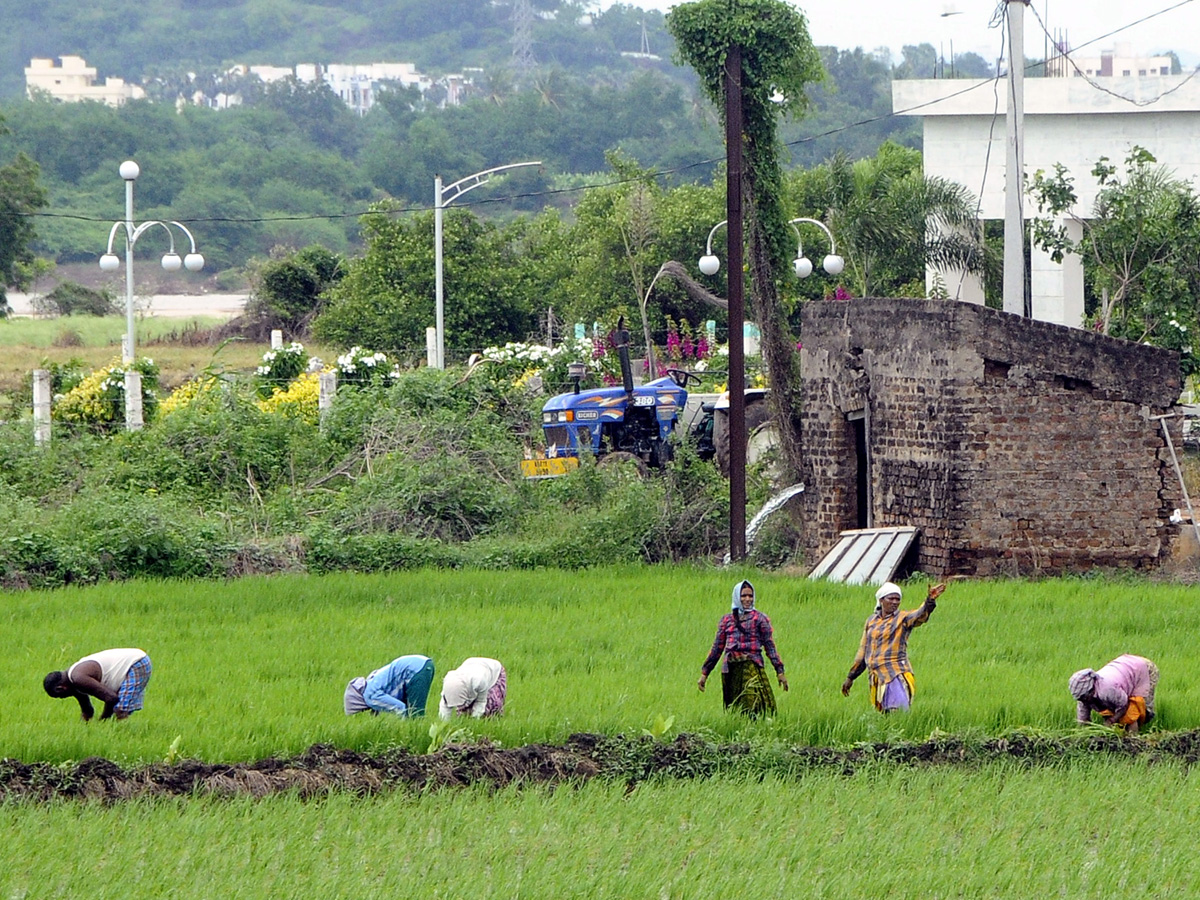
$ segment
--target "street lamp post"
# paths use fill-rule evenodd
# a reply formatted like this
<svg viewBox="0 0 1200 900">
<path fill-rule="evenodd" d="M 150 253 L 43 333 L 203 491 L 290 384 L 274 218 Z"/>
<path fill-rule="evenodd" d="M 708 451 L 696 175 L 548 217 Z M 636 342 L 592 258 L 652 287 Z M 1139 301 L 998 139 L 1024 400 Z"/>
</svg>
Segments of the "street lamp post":
<svg viewBox="0 0 1200 900">
<path fill-rule="evenodd" d="M 444 337 L 443 254 L 443 208 L 451 204 L 465 193 L 488 182 L 491 177 L 499 173 L 518 168 L 542 165 L 541 161 L 530 161 L 496 167 L 470 175 L 444 187 L 440 174 L 435 176 L 434 184 L 435 240 L 435 298 L 436 368 L 445 369 Z"/>
<path fill-rule="evenodd" d="M 135 226 L 133 211 L 133 186 L 141 170 L 135 161 L 127 160 L 120 165 L 119 173 L 125 182 L 126 207 L 125 220 L 114 223 L 110 231 L 106 251 L 99 261 L 100 268 L 106 272 L 114 272 L 120 265 L 120 259 L 112 252 L 117 230 L 123 228 L 125 232 L 126 303 L 127 330 L 123 350 L 124 363 L 132 363 L 135 357 L 134 285 L 133 268 L 133 253 L 137 240 L 148 230 L 156 226 L 163 228 L 169 236 L 170 246 L 168 251 L 162 258 L 162 267 L 167 271 L 178 271 L 181 266 L 190 271 L 198 271 L 204 266 L 203 256 L 197 252 L 195 239 L 189 230 L 178 221 L 165 222 L 150 220 Z M 175 249 L 174 233 L 170 226 L 176 226 L 190 241 L 190 252 L 181 260 Z"/>
<path fill-rule="evenodd" d="M 730 240 L 727 247 L 730 258 L 729 299 L 730 316 L 728 389 L 730 394 L 729 419 L 730 537 L 730 560 L 737 561 L 744 559 L 746 550 L 745 499 L 746 442 L 743 362 L 744 358 L 742 329 L 744 320 L 741 306 L 734 307 L 735 292 L 740 296 L 741 279 L 733 277 L 741 272 L 740 245 Z M 823 260 L 823 267 L 828 274 L 837 275 L 844 270 L 844 259 L 836 253 L 836 246 L 832 234 L 824 224 L 815 219 L 800 217 L 788 221 L 797 235 L 798 247 L 793 267 L 798 278 L 806 278 L 813 272 L 813 264 L 804 255 L 798 224 L 805 223 L 819 227 L 830 240 L 831 252 Z M 698 269 L 706 276 L 716 275 L 720 267 L 720 259 L 713 253 L 712 244 L 716 232 L 730 223 L 728 219 L 717 223 L 709 232 L 705 253 L 698 262 Z"/>
</svg>

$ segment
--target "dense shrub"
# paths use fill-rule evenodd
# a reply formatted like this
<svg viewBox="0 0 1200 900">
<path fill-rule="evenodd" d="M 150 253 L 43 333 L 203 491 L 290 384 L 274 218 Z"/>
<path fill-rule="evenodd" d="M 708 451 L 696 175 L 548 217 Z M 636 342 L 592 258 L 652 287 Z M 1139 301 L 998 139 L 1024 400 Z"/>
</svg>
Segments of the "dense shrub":
<svg viewBox="0 0 1200 900">
<path fill-rule="evenodd" d="M 33 301 L 34 310 L 43 315 L 89 315 L 102 317 L 121 313 L 124 309 L 117 302 L 112 292 L 106 289 L 94 290 L 72 281 L 64 281 L 47 294 Z"/>
<path fill-rule="evenodd" d="M 126 488 L 142 491 L 182 491 L 198 497 L 225 497 L 232 502 L 260 503 L 264 493 L 292 483 L 297 476 L 302 480 L 325 455 L 319 434 L 310 425 L 290 417 L 270 414 L 259 409 L 252 395 L 232 387 L 226 390 L 203 391 L 192 401 L 143 431 L 121 433 L 113 438 L 113 452 L 120 464 L 111 477 Z"/>
<path fill-rule="evenodd" d="M 36 509 L 28 502 L 10 505 L 6 536 L 0 543 L 0 583 L 8 587 L 46 587 L 137 577 L 209 577 L 224 574 L 232 546 L 222 526 L 166 498 L 101 492 L 76 499 L 69 505 L 50 512 Z"/>
<path fill-rule="evenodd" d="M 560 479 L 530 482 L 518 475 L 524 444 L 537 429 L 536 402 L 508 382 L 428 369 L 405 374 L 393 385 L 344 386 L 319 428 L 302 417 L 279 414 L 285 401 L 261 403 L 254 385 L 204 376 L 171 397 L 160 417 L 138 432 L 64 434 L 58 429 L 51 444 L 34 453 L 29 425 L 0 427 L 0 501 L 11 524 L 0 547 L 0 580 L 12 587 L 49 585 L 138 576 L 201 577 L 271 571 L 381 570 L 424 566 L 502 568 L 582 568 L 599 564 L 719 559 L 727 544 L 728 486 L 712 466 L 683 444 L 666 470 L 646 475 L 630 464 L 584 461 L 578 470 Z M 786 558 L 786 533 L 768 532 L 763 555 L 777 562 Z M 747 492 L 756 499 L 766 492 L 753 478 Z"/>
</svg>

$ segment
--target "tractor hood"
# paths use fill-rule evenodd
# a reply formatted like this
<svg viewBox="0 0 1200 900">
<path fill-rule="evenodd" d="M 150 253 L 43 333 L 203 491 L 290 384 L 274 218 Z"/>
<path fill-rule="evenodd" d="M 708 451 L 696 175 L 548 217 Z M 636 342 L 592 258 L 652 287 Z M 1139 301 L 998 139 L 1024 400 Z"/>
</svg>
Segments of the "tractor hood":
<svg viewBox="0 0 1200 900">
<path fill-rule="evenodd" d="M 580 421 L 621 418 L 627 405 L 644 406 L 651 408 L 674 407 L 682 409 L 687 399 L 687 391 L 677 386 L 668 376 L 634 388 L 632 400 L 622 387 L 608 387 L 558 395 L 548 400 L 543 406 L 543 422 L 568 421 L 564 416 L 561 420 L 557 413 L 568 411 L 575 413 L 571 418 Z"/>
</svg>

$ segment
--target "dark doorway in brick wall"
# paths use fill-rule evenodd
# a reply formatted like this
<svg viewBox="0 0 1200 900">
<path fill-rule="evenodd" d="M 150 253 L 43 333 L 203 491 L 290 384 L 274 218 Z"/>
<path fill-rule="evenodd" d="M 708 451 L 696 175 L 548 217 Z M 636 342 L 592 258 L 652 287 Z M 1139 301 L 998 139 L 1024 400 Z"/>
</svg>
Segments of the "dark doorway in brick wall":
<svg viewBox="0 0 1200 900">
<path fill-rule="evenodd" d="M 850 430 L 854 452 L 855 514 L 853 528 L 864 529 L 870 527 L 870 498 L 869 494 L 870 474 L 868 458 L 867 421 L 864 409 L 847 414 L 847 423 Z"/>
</svg>

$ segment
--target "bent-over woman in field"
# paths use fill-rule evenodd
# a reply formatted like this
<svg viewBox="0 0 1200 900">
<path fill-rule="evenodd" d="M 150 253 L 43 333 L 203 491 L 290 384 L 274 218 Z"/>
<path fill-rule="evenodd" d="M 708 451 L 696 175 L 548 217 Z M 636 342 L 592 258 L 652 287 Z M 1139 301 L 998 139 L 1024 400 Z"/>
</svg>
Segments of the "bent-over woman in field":
<svg viewBox="0 0 1200 900">
<path fill-rule="evenodd" d="M 440 719 L 450 720 L 454 713 L 476 717 L 499 715 L 503 713 L 506 696 L 506 670 L 497 659 L 474 657 L 466 659 L 457 669 L 450 670 L 444 677 L 439 707 Z"/>
<path fill-rule="evenodd" d="M 424 715 L 427 700 L 434 676 L 434 663 L 430 658 L 420 655 L 401 656 L 366 676 L 352 679 L 347 686 L 344 695 L 344 710 L 347 716 L 367 710 L 376 715 L 381 712 L 388 712 L 411 717 Z"/>
<path fill-rule="evenodd" d="M 1157 666 L 1149 659 L 1131 654 L 1125 654 L 1113 660 L 1097 671 L 1087 668 L 1075 672 L 1069 679 L 1069 690 L 1077 702 L 1077 721 L 1082 724 L 1090 722 L 1092 712 L 1098 713 L 1106 725 L 1123 726 L 1128 734 L 1136 734 L 1141 726 L 1149 723 L 1155 716 L 1155 693 L 1159 675 Z"/>
<path fill-rule="evenodd" d="M 868 670 L 872 704 L 883 714 L 896 710 L 909 710 L 915 690 L 915 680 L 907 654 L 907 643 L 912 630 L 927 621 L 936 606 L 936 600 L 945 591 L 945 584 L 936 584 L 930 587 L 924 603 L 916 610 L 900 612 L 901 589 L 890 581 L 879 588 L 875 595 L 876 604 L 873 614 L 867 619 L 856 656 L 841 689 L 844 696 L 848 696 L 854 680 Z"/>
<path fill-rule="evenodd" d="M 734 585 L 732 596 L 732 611 L 720 620 L 712 647 L 703 665 L 697 688 L 703 692 L 709 675 L 723 654 L 722 673 L 723 704 L 726 709 L 733 707 L 750 716 L 775 715 L 777 710 L 775 698 L 766 673 L 762 654 L 764 649 L 775 670 L 779 684 L 785 692 L 789 689 L 784 667 L 775 646 L 770 618 L 755 608 L 755 589 L 749 581 L 743 580 Z"/>
</svg>

